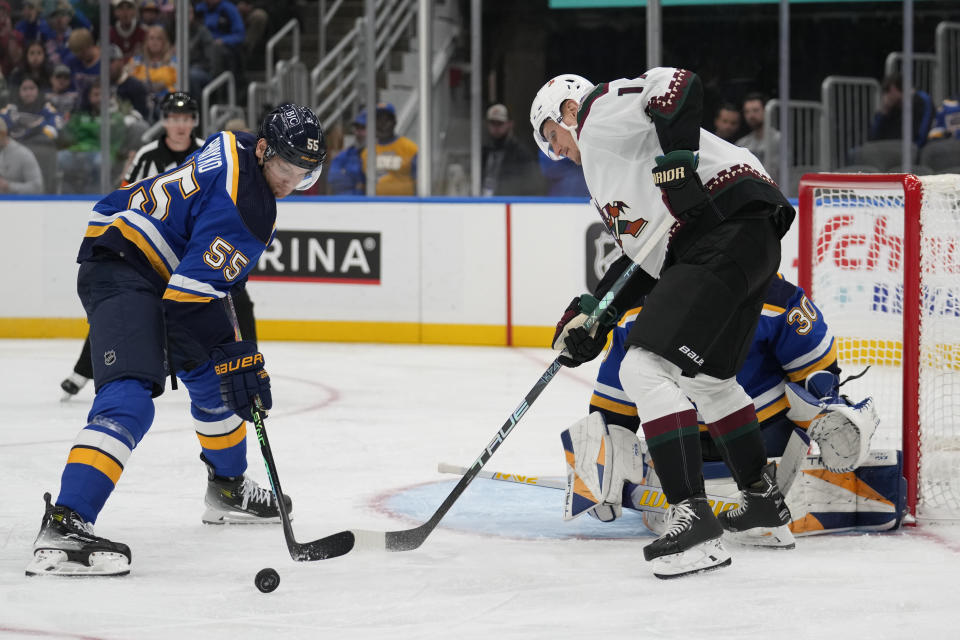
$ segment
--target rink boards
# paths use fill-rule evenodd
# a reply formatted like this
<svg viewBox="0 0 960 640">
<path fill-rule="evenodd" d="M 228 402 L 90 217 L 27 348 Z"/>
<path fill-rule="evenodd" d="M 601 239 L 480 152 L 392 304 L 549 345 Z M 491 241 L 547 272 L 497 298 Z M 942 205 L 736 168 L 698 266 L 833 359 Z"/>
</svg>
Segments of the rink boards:
<svg viewBox="0 0 960 640">
<path fill-rule="evenodd" d="M 251 274 L 249 286 L 262 339 L 536 346 L 548 344 L 557 317 L 573 296 L 592 288 L 618 251 L 592 205 L 583 201 L 434 198 L 293 198 L 278 203 L 278 234 Z M 0 337 L 78 337 L 87 329 L 75 290 L 76 265 L 74 260 L 93 200 L 64 197 L 59 199 L 9 198 L 0 199 L 0 217 L 12 240 L 0 258 L 0 268 L 5 275 L 0 288 Z M 787 277 L 796 279 L 796 240 L 788 235 L 783 244 L 782 270 Z"/>
</svg>

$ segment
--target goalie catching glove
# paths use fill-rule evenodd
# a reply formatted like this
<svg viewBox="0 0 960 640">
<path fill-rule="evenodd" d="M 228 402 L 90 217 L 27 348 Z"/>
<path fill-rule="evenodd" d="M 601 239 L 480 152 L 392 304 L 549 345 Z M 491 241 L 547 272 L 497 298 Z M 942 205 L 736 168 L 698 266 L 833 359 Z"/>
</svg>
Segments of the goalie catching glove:
<svg viewBox="0 0 960 640">
<path fill-rule="evenodd" d="M 605 523 L 614 520 L 622 514 L 623 487 L 626 482 L 641 483 L 643 479 L 643 455 L 640 441 L 634 433 L 619 425 L 607 425 L 601 413 L 594 412 L 560 433 L 567 465 L 567 483 L 564 508 L 564 520 L 571 520 L 586 512 Z"/>
<path fill-rule="evenodd" d="M 590 314 L 594 312 L 600 302 L 591 294 L 584 294 L 571 301 L 557 325 L 552 343 L 553 349 L 563 351 L 558 359 L 561 365 L 572 368 L 596 358 L 605 348 L 608 334 L 616 326 L 618 315 L 614 307 L 608 306 L 588 332 L 583 326 Z"/>
<path fill-rule="evenodd" d="M 223 402 L 240 418 L 247 421 L 253 421 L 252 411 L 254 400 L 258 395 L 263 410 L 272 408 L 272 401 L 269 376 L 264 368 L 263 355 L 257 351 L 256 344 L 250 341 L 239 341 L 218 346 L 213 349 L 211 353 L 215 371 L 220 379 L 220 391 Z"/>
<path fill-rule="evenodd" d="M 806 379 L 804 387 L 794 383 L 787 383 L 785 391 L 790 407 L 786 417 L 799 424 L 808 424 L 807 433 L 819 446 L 824 466 L 831 472 L 844 473 L 856 469 L 868 458 L 870 441 L 879 424 L 879 419 L 875 409 L 873 399 L 869 397 L 858 403 L 852 403 L 844 396 L 839 396 L 839 380 L 835 374 L 825 370 L 815 372 Z"/>
<path fill-rule="evenodd" d="M 663 200 L 673 217 L 682 222 L 688 222 L 695 219 L 714 206 L 696 171 L 699 158 L 697 154 L 688 150 L 675 150 L 661 156 L 657 156 L 655 160 L 657 165 L 652 171 L 654 184 L 660 188 Z"/>
</svg>

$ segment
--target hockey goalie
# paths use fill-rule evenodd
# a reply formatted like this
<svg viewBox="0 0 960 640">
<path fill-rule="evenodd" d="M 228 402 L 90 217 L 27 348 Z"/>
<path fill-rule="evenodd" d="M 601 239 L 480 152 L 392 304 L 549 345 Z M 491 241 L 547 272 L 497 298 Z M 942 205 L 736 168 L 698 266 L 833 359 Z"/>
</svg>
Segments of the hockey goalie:
<svg viewBox="0 0 960 640">
<path fill-rule="evenodd" d="M 842 395 L 835 340 L 821 312 L 799 287 L 778 276 L 769 287 L 760 321 L 738 380 L 753 400 L 769 457 L 780 458 L 777 478 L 793 518 L 789 526 L 794 536 L 854 530 L 883 531 L 898 527 L 904 514 L 905 492 L 900 451 L 870 451 L 870 442 L 879 422 L 872 397 L 855 402 Z M 605 522 L 618 518 L 624 507 L 641 510 L 648 528 L 662 534 L 666 502 L 638 431 L 637 410 L 621 387 L 617 372 L 625 352 L 624 340 L 642 303 L 642 298 L 633 309 L 609 315 L 610 320 L 586 332 L 579 326 L 596 298 L 588 294 L 573 300 L 556 330 L 553 347 L 564 350 L 560 363 L 574 367 L 601 354 L 610 335 L 610 346 L 599 371 L 590 403 L 590 413 L 560 434 L 568 469 L 564 519 L 572 519 L 585 512 Z M 737 487 L 705 427 L 700 425 L 706 489 L 716 512 L 739 508 Z M 600 293 L 620 270 L 615 262 L 594 293 Z"/>
</svg>

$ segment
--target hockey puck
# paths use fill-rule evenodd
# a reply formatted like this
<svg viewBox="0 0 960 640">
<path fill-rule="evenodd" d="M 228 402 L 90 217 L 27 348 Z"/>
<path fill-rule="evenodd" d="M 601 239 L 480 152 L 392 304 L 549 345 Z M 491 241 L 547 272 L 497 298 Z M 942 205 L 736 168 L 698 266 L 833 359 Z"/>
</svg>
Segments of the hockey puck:
<svg viewBox="0 0 960 640">
<path fill-rule="evenodd" d="M 266 593 L 272 592 L 278 587 L 280 580 L 279 574 L 272 568 L 264 568 L 257 573 L 255 579 L 255 585 L 261 592 Z"/>
</svg>

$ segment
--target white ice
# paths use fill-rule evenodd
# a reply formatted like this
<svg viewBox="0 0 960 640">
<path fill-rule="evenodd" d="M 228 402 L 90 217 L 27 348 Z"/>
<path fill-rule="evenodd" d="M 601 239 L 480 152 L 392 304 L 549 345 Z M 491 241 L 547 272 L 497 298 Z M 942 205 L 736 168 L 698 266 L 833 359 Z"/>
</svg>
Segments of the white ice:
<svg viewBox="0 0 960 640">
<path fill-rule="evenodd" d="M 780 552 L 735 548 L 732 568 L 669 582 L 653 578 L 640 550 L 650 539 L 636 519 L 636 538 L 628 522 L 620 540 L 565 537 L 558 492 L 522 486 L 508 493 L 479 478 L 420 549 L 404 553 L 356 554 L 310 564 L 290 561 L 279 526 L 215 527 L 200 524 L 205 476 L 183 389 L 159 397 L 155 425 L 137 449 L 96 525 L 98 534 L 130 544 L 133 554 L 132 573 L 124 578 L 25 578 L 24 571 L 43 511 L 42 492 L 57 493 L 63 462 L 93 398 L 89 386 L 70 402 L 59 403 L 59 382 L 70 370 L 81 345 L 76 340 L 0 341 L 0 466 L 3 487 L 0 514 L 0 637 L 95 638 L 367 638 L 466 639 L 607 637 L 612 638 L 957 638 L 956 580 L 960 572 L 960 534 L 955 528 L 926 526 L 888 534 L 825 536 L 799 539 L 796 551 Z M 267 425 L 284 491 L 293 496 L 295 536 L 305 542 L 348 528 L 395 530 L 415 525 L 415 518 L 397 518 L 389 497 L 406 494 L 428 516 L 454 484 L 435 470 L 438 462 L 468 464 L 475 459 L 553 359 L 547 350 L 309 343 L 263 343 L 262 347 L 273 382 L 275 405 Z M 548 387 L 487 466 L 492 470 L 556 476 L 564 471 L 558 433 L 585 412 L 596 366 L 563 371 Z M 252 577 L 262 567 L 276 567 L 282 582 L 271 595 L 257 592 Z M 259 449 L 252 435 L 249 440 L 250 475 L 266 485 Z"/>
</svg>

